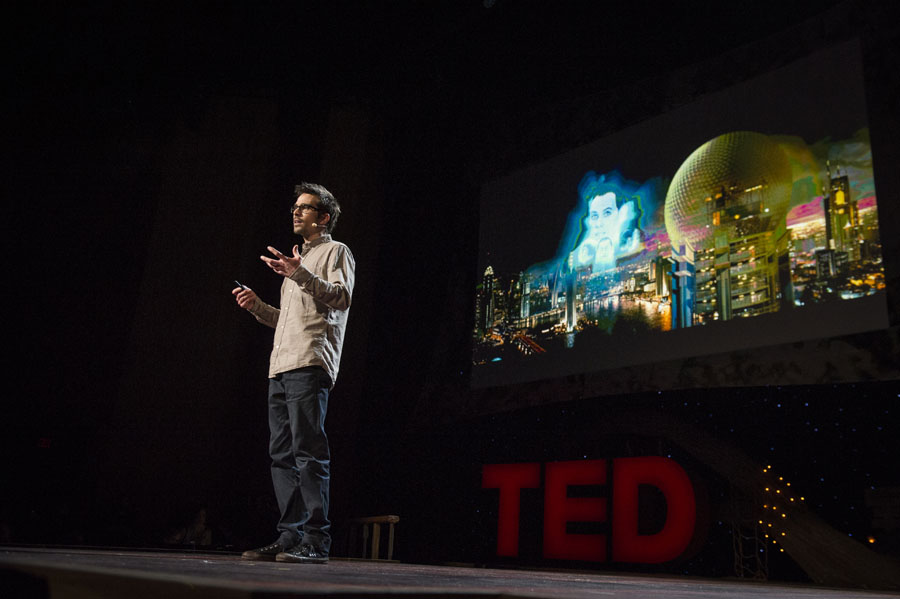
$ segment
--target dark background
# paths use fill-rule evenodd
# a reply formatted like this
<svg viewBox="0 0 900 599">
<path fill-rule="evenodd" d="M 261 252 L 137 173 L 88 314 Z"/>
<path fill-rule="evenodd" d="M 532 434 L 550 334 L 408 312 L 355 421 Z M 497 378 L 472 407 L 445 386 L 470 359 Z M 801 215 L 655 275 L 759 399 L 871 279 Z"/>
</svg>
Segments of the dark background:
<svg viewBox="0 0 900 599">
<path fill-rule="evenodd" d="M 893 458 L 900 452 L 896 381 L 884 379 L 897 365 L 897 119 L 898 25 L 878 2 L 624 3 L 459 0 L 455 2 L 194 3 L 178 7 L 32 4 L 12 7 L 5 21 L 6 330 L 8 386 L 3 403 L 2 520 L 10 542 L 156 547 L 185 510 L 206 505 L 217 547 L 238 549 L 271 541 L 274 518 L 266 451 L 265 376 L 271 333 L 234 305 L 230 292 L 235 277 L 273 301 L 280 282 L 257 258 L 269 243 L 286 251 L 294 242 L 286 213 L 294 183 L 318 181 L 333 191 L 345 209 L 335 233 L 357 256 L 358 277 L 340 375 L 330 403 L 329 430 L 333 451 L 332 509 L 340 552 L 347 517 L 399 513 L 398 557 L 417 561 L 490 561 L 493 526 L 480 489 L 480 464 L 673 452 L 662 440 L 597 432 L 607 410 L 653 408 L 728 439 L 761 463 L 771 458 L 806 485 L 829 523 L 851 535 L 873 530 L 864 489 L 900 485 Z M 769 385 L 736 387 L 699 371 L 729 368 L 714 360 L 673 365 L 685 390 L 658 393 L 630 372 L 610 374 L 607 383 L 550 382 L 521 402 L 508 400 L 509 390 L 468 391 L 467 379 L 477 251 L 479 186 L 499 175 L 565 151 L 827 46 L 855 37 L 862 44 L 870 125 L 889 287 L 890 331 L 793 347 Z M 708 560 L 673 567 L 692 574 L 730 575 L 730 560 Z M 792 368 L 818 368 L 827 363 L 815 385 L 781 385 Z M 467 418 L 474 402 L 490 402 L 489 416 Z M 772 577 L 804 579 L 789 562 Z"/>
</svg>

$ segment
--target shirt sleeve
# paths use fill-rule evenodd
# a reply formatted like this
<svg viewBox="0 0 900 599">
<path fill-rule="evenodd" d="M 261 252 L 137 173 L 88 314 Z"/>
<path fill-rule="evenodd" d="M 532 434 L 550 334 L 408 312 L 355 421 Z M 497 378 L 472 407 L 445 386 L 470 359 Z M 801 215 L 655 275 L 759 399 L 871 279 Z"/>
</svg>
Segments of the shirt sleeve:
<svg viewBox="0 0 900 599">
<path fill-rule="evenodd" d="M 257 297 L 256 302 L 252 309 L 250 311 L 257 321 L 272 328 L 276 327 L 280 312 L 280 310 L 264 302 Z"/>
<path fill-rule="evenodd" d="M 355 260 L 347 246 L 339 245 L 328 258 L 323 278 L 307 269 L 302 263 L 289 278 L 294 281 L 307 293 L 315 299 L 336 310 L 347 310 L 350 306 L 353 287 L 355 279 Z"/>
</svg>

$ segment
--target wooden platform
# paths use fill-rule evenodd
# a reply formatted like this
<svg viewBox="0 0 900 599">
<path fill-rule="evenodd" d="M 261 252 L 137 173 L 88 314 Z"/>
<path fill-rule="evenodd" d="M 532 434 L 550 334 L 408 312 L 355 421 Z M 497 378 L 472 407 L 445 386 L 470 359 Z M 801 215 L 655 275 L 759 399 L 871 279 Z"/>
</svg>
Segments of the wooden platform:
<svg viewBox="0 0 900 599">
<path fill-rule="evenodd" d="M 373 561 L 333 560 L 325 565 L 290 564 L 242 561 L 238 555 L 215 553 L 173 553 L 95 549 L 45 549 L 0 547 L 0 596 L 11 599 L 26 598 L 82 599 L 209 598 L 413 597 L 600 598 L 645 599 L 651 597 L 678 599 L 728 598 L 779 599 L 873 599 L 900 595 L 858 590 L 832 589 L 751 582 L 574 572 L 518 570 L 421 565 Z"/>
</svg>

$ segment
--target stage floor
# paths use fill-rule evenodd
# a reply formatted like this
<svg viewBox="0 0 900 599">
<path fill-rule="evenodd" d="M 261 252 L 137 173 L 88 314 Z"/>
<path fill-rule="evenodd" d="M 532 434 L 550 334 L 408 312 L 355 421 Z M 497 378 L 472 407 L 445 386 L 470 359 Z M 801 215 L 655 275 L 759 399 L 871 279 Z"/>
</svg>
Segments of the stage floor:
<svg viewBox="0 0 900 599">
<path fill-rule="evenodd" d="M 649 597 L 681 598 L 776 599 L 814 598 L 871 599 L 882 597 L 900 597 L 898 594 L 726 580 L 572 572 L 475 568 L 336 559 L 325 565 L 290 564 L 242 561 L 238 555 L 210 553 L 174 553 L 97 549 L 44 549 L 0 547 L 0 595 L 6 597 L 70 599 L 147 598 L 178 599 L 192 597 L 241 598 L 336 597 L 419 597 L 590 598 L 645 599 Z"/>
</svg>

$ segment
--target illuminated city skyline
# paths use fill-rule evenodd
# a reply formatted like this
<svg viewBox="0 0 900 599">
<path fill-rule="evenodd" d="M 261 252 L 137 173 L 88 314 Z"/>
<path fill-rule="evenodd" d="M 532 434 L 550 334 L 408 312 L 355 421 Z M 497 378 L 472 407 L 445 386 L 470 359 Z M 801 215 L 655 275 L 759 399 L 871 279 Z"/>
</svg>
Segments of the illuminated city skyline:
<svg viewBox="0 0 900 599">
<path fill-rule="evenodd" d="M 601 176 L 591 172 L 582 179 L 580 204 L 572 212 L 556 258 L 511 273 L 485 272 L 477 291 L 473 362 L 502 361 L 510 347 L 524 357 L 575 347 L 577 337 L 615 336 L 618 321 L 625 319 L 630 327 L 663 331 L 701 325 L 714 321 L 768 313 L 834 299 L 852 299 L 884 290 L 884 283 L 870 151 L 855 139 L 811 146 L 819 153 L 839 159 L 821 166 L 814 160 L 796 161 L 799 145 L 794 137 L 779 140 L 791 159 L 788 172 L 779 166 L 781 179 L 788 179 L 778 199 L 767 192 L 773 180 L 770 166 L 748 178 L 760 183 L 736 186 L 732 172 L 715 180 L 720 190 L 693 207 L 686 225 L 716 230 L 716 239 L 694 231 L 686 237 L 676 235 L 677 246 L 673 249 L 669 229 L 661 225 L 660 184 L 627 182 L 616 172 Z M 594 193 L 584 190 L 605 177 L 643 208 L 656 206 L 658 210 L 641 215 L 641 250 L 621 253 L 613 265 L 602 267 L 572 257 L 591 235 L 588 226 Z M 763 135 L 732 134 L 732 143 L 779 145 Z M 868 159 L 854 161 L 852 170 L 842 167 L 839 158 L 848 150 Z M 748 161 L 738 150 L 731 163 L 753 172 L 753 152 Z M 779 212 L 772 221 L 770 209 Z M 868 138 L 865 131 L 856 137 Z"/>
</svg>

